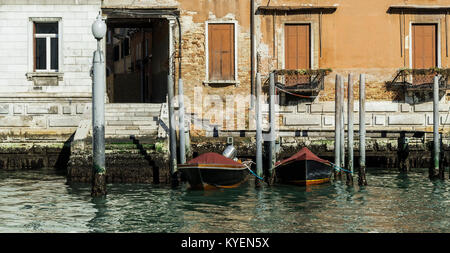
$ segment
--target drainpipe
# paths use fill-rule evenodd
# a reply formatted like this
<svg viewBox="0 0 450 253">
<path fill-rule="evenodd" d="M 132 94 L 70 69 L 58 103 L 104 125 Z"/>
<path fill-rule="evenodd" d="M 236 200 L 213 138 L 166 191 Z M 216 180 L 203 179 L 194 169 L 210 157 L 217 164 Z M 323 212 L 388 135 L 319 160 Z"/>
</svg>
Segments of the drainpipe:
<svg viewBox="0 0 450 253">
<path fill-rule="evenodd" d="M 256 51 L 255 30 L 255 0 L 250 0 L 251 2 L 251 8 L 250 23 L 251 43 L 251 79 L 250 77 L 251 83 L 251 100 L 250 109 L 253 109 L 255 103 L 254 99 L 255 91 L 255 82 L 254 84 L 255 79 L 256 59 L 255 60 Z"/>
</svg>

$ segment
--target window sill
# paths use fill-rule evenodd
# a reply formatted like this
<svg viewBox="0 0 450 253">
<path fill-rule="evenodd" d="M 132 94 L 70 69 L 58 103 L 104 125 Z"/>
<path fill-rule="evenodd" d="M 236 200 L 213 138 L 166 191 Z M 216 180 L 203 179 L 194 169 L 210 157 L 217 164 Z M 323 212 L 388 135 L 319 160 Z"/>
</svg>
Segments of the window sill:
<svg viewBox="0 0 450 253">
<path fill-rule="evenodd" d="M 57 86 L 59 81 L 63 81 L 63 73 L 59 72 L 30 72 L 26 74 L 27 78 L 28 81 L 32 81 L 35 86 Z"/>
<path fill-rule="evenodd" d="M 218 85 L 235 85 L 237 87 L 240 85 L 239 81 L 233 80 L 212 80 L 208 81 L 203 81 L 203 83 L 205 86 Z"/>
</svg>

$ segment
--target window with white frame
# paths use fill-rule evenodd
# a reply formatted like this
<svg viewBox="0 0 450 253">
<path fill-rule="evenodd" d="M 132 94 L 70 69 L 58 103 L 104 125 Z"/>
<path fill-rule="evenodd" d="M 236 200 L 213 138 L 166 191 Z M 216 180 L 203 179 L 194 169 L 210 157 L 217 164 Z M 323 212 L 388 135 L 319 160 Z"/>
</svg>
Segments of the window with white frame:
<svg viewBox="0 0 450 253">
<path fill-rule="evenodd" d="M 221 82 L 237 83 L 237 30 L 236 32 L 237 24 L 235 21 L 225 22 L 227 21 L 222 22 L 206 21 L 206 36 L 207 40 L 206 47 L 207 60 L 206 69 L 206 79 L 208 83 Z"/>
<path fill-rule="evenodd" d="M 34 70 L 37 72 L 57 72 L 59 67 L 59 48 L 58 50 L 59 44 L 59 33 L 58 22 L 33 22 L 33 31 L 34 53 Z"/>
</svg>

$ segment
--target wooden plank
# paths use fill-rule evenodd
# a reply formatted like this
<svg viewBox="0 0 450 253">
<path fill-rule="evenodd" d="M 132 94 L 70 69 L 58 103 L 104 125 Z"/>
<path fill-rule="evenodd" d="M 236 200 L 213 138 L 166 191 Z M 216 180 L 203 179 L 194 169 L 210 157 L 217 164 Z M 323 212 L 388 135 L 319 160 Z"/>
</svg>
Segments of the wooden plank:
<svg viewBox="0 0 450 253">
<path fill-rule="evenodd" d="M 450 11 L 450 6 L 444 6 L 432 5 L 428 6 L 422 5 L 394 5 L 389 7 L 387 12 L 390 13 L 394 13 L 404 11 L 409 11 L 412 13 L 435 12 L 440 13 L 446 13 L 444 12 Z"/>
<path fill-rule="evenodd" d="M 271 14 L 279 12 L 283 12 L 293 14 L 317 13 L 333 13 L 337 10 L 337 6 L 260 6 L 259 8 L 258 6 L 256 13 L 259 14 Z"/>
</svg>

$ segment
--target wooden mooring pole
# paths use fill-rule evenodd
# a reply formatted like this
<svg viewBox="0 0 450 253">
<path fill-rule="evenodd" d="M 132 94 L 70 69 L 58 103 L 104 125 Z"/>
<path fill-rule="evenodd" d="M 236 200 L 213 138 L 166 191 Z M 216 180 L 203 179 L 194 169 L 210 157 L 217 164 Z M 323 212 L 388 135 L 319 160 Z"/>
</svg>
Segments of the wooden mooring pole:
<svg viewBox="0 0 450 253">
<path fill-rule="evenodd" d="M 341 90 L 339 82 L 340 75 L 336 75 L 335 84 L 335 128 L 334 149 L 334 164 L 337 166 L 341 165 L 340 164 L 340 137 L 341 137 L 340 133 L 341 123 L 340 118 L 341 118 L 340 114 L 341 114 L 340 106 L 341 100 L 340 102 L 341 95 L 340 97 Z M 338 170 L 334 169 L 334 179 L 337 179 L 338 175 Z"/>
<path fill-rule="evenodd" d="M 180 151 L 179 157 L 180 161 L 178 162 L 183 165 L 186 161 L 186 138 L 185 123 L 185 119 L 184 114 L 185 116 L 184 107 L 184 100 L 183 81 L 180 77 L 178 80 L 179 106 L 179 153 Z"/>
<path fill-rule="evenodd" d="M 275 126 L 276 128 L 275 119 L 276 115 L 275 114 L 275 101 L 276 97 L 275 92 L 275 74 L 272 72 L 269 77 L 269 112 L 270 128 L 270 132 L 269 139 L 270 137 L 269 148 L 269 160 L 268 175 L 269 181 L 268 179 L 269 184 L 272 184 L 273 176 L 273 170 L 275 165 L 276 159 L 275 145 L 276 135 Z"/>
<path fill-rule="evenodd" d="M 344 108 L 345 102 L 345 87 L 344 83 L 343 78 L 342 76 L 339 76 L 340 94 L 340 112 L 341 110 L 340 117 L 341 126 L 340 131 L 340 156 L 341 154 L 340 163 L 340 168 L 345 168 L 345 112 Z M 343 177 L 343 171 L 339 171 L 339 175 L 342 180 Z"/>
<path fill-rule="evenodd" d="M 173 76 L 169 73 L 167 81 L 168 96 L 169 120 L 169 141 L 170 159 L 169 164 L 171 179 L 172 186 L 178 186 L 177 167 L 177 154 L 176 132 L 174 124 L 175 119 L 174 112 L 173 102 L 174 94 L 174 83 Z"/>
<path fill-rule="evenodd" d="M 353 84 L 353 75 L 349 73 L 348 78 L 348 132 L 347 146 L 348 150 L 348 156 L 346 177 L 347 181 L 347 185 L 353 185 L 353 155 L 354 151 L 353 147 L 354 143 L 354 107 Z"/>
<path fill-rule="evenodd" d="M 255 89 L 256 97 L 255 105 L 256 113 L 256 174 L 261 178 L 263 177 L 262 144 L 262 119 L 260 99 L 261 97 L 261 77 L 260 72 L 256 73 L 256 91 Z M 260 186 L 260 181 L 256 179 L 255 180 L 255 186 L 258 187 Z"/>
<path fill-rule="evenodd" d="M 365 124 L 365 74 L 360 74 L 359 93 L 359 149 L 360 157 L 359 164 L 358 179 L 358 183 L 360 186 L 367 185 L 366 174 L 366 157 L 365 153 L 366 149 L 365 137 L 366 133 Z"/>
<path fill-rule="evenodd" d="M 444 175 L 443 166 L 440 166 L 440 145 L 439 122 L 439 76 L 435 76 L 433 84 L 433 150 L 432 155 L 433 153 L 432 163 L 430 167 L 430 178 L 436 177 L 436 171 L 439 171 L 438 177 L 441 179 L 444 179 Z"/>
</svg>

